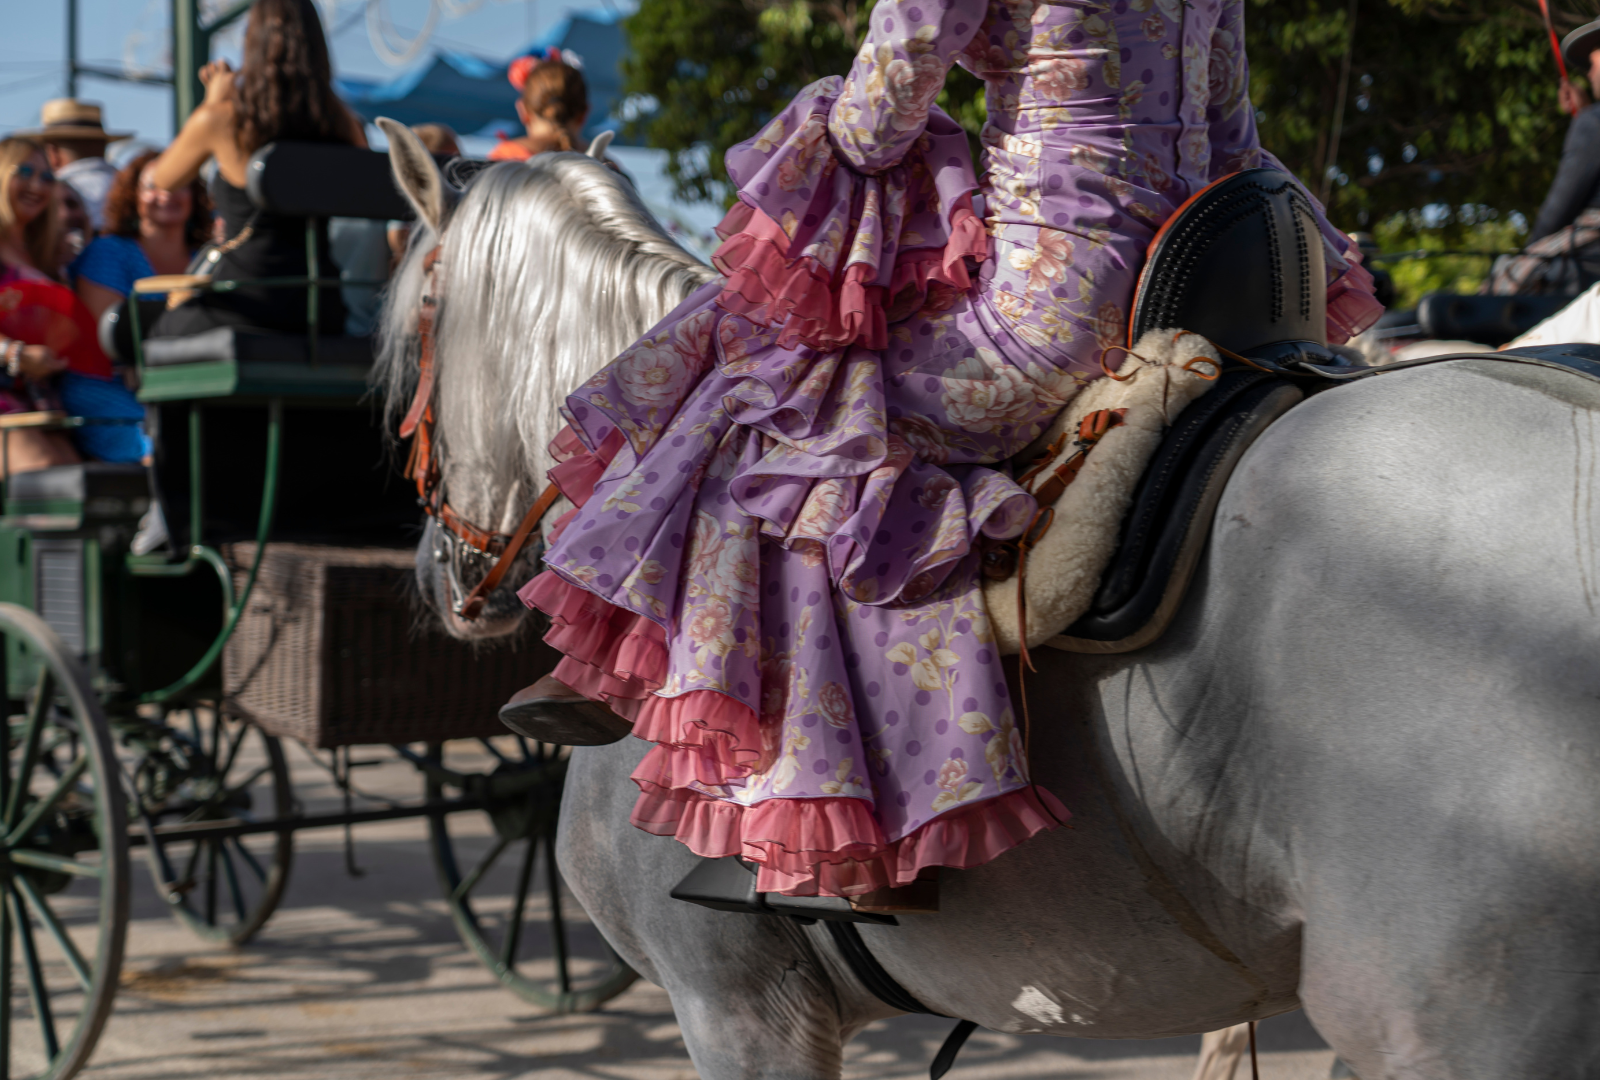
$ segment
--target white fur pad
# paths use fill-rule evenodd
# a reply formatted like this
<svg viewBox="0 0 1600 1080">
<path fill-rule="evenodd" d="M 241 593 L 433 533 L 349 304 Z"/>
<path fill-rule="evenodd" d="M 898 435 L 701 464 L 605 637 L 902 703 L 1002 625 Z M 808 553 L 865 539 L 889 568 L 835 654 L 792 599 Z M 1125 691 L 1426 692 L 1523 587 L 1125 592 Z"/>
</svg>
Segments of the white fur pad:
<svg viewBox="0 0 1600 1080">
<path fill-rule="evenodd" d="M 1049 431 L 1048 443 L 1064 430 L 1075 431 L 1085 416 L 1102 409 L 1128 409 L 1122 424 L 1106 433 L 1087 455 L 1081 471 L 1055 505 L 1054 523 L 1026 556 L 1027 644 L 1031 649 L 1063 631 L 1087 610 L 1113 552 L 1136 486 L 1167 428 L 1183 409 L 1209 389 L 1220 370 L 1220 355 L 1206 338 L 1183 331 L 1164 329 L 1148 331 L 1138 342 L 1117 374 L 1122 381 L 1106 377 L 1095 380 L 1065 408 Z M 984 597 L 1001 654 L 1019 653 L 1018 576 L 1008 580 L 984 583 Z M 1049 469 L 1067 459 L 1077 449 L 1069 442 Z M 1190 363 L 1198 357 L 1210 363 Z"/>
</svg>

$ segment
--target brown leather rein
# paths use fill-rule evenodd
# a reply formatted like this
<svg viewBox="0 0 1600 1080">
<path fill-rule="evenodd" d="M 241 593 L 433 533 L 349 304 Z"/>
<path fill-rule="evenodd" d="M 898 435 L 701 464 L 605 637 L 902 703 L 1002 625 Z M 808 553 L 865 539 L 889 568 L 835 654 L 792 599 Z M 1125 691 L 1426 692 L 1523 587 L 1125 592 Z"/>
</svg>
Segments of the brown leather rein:
<svg viewBox="0 0 1600 1080">
<path fill-rule="evenodd" d="M 443 497 L 442 471 L 437 460 L 437 447 L 433 432 L 436 379 L 434 331 L 442 289 L 438 288 L 437 274 L 441 245 L 437 245 L 424 256 L 425 281 L 418 322 L 420 345 L 420 372 L 416 393 L 399 429 L 400 438 L 413 438 L 406 475 L 415 479 L 420 502 L 435 524 L 479 556 L 495 559 L 490 569 L 454 610 L 459 617 L 470 621 L 479 618 L 489 596 L 497 589 L 533 533 L 561 494 L 554 484 L 548 484 L 523 517 L 513 534 L 482 529 L 457 513 Z"/>
</svg>

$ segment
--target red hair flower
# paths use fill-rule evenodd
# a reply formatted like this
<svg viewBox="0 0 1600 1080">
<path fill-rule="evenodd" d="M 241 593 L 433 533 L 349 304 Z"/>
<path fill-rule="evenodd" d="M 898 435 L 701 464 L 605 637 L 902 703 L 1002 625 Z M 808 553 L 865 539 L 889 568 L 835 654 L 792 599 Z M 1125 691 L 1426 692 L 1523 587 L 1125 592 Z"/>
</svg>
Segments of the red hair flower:
<svg viewBox="0 0 1600 1080">
<path fill-rule="evenodd" d="M 552 46 L 542 55 L 535 54 L 518 57 L 511 62 L 508 68 L 508 81 L 518 93 L 522 92 L 529 74 L 537 67 L 545 62 L 562 63 L 581 71 L 583 66 L 580 56 L 570 50 L 563 50 Z"/>
</svg>

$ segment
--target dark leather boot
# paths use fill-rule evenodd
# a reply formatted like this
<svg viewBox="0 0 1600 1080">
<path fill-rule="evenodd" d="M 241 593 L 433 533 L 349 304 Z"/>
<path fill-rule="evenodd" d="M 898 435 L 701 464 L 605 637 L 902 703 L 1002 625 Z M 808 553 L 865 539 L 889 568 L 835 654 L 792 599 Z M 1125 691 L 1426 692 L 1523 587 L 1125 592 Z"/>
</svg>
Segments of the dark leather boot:
<svg viewBox="0 0 1600 1080">
<path fill-rule="evenodd" d="M 631 732 L 631 723 L 602 704 L 589 700 L 552 676 L 548 675 L 518 692 L 499 710 L 499 719 L 512 731 L 537 741 L 560 745 L 584 746 L 605 745 L 618 741 Z"/>
</svg>

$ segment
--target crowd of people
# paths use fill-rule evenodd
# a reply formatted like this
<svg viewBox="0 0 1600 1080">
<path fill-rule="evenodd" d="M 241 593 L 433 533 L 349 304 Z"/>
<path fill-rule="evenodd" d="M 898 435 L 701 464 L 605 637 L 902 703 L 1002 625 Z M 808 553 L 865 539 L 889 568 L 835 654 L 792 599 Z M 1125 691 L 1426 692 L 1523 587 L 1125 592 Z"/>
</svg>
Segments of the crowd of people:
<svg viewBox="0 0 1600 1080">
<path fill-rule="evenodd" d="M 122 307 L 141 278 L 189 273 L 242 281 L 304 274 L 306 237 L 303 223 L 255 208 L 245 191 L 247 166 L 254 152 L 276 140 L 299 140 L 366 146 L 365 125 L 336 95 L 326 38 L 313 0 L 257 0 L 248 19 L 240 67 L 217 60 L 201 70 L 206 97 L 164 150 L 131 141 L 131 133 L 108 130 L 101 105 L 69 97 L 44 103 L 39 126 L 0 139 L 0 413 L 55 413 L 125 422 L 79 426 L 70 435 L 44 427 L 19 427 L 8 433 L 6 461 L 14 472 L 92 459 L 119 462 L 147 461 L 150 453 L 131 370 L 102 351 L 96 326 L 108 311 Z M 527 134 L 504 141 L 494 158 L 520 160 L 544 150 L 585 148 L 580 134 L 590 108 L 578 58 L 554 52 L 513 63 L 510 76 Z M 306 307 L 304 289 L 243 286 L 226 292 L 191 290 L 142 298 L 165 307 L 145 328 L 151 337 L 186 336 L 224 325 L 304 333 Z M 358 277 L 382 276 L 406 243 L 403 225 L 379 226 L 375 244 L 320 227 L 321 276 L 336 278 L 347 249 L 362 263 Z M 376 315 L 374 289 L 324 290 L 319 305 L 319 333 L 362 332 Z M 421 124 L 414 130 L 437 157 L 460 155 L 457 134 L 444 124 Z"/>
</svg>

